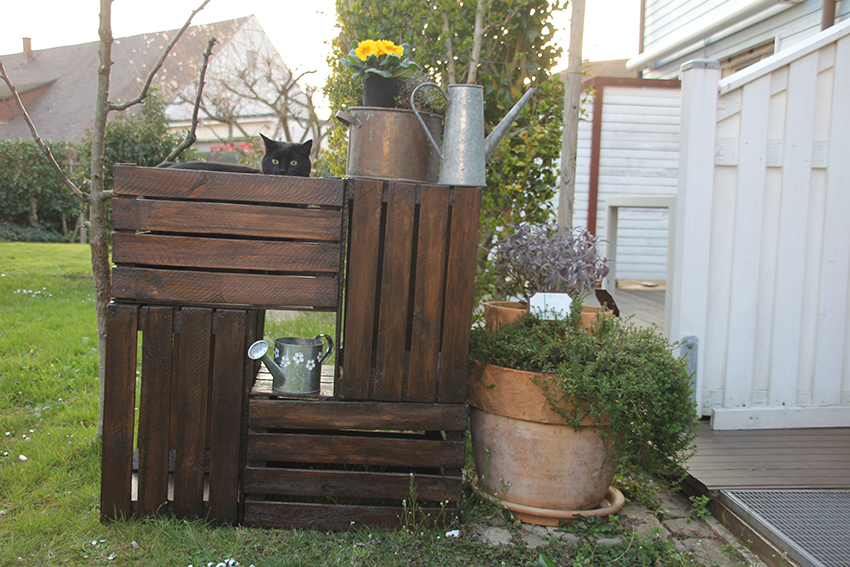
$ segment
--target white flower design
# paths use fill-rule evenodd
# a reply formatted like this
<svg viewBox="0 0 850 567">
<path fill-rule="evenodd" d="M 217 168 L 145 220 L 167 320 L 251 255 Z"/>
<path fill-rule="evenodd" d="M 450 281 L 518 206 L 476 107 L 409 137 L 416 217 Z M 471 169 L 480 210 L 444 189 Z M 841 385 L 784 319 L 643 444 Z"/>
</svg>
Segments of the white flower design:
<svg viewBox="0 0 850 567">
<path fill-rule="evenodd" d="M 299 352 L 294 354 L 293 360 L 295 364 L 301 364 L 304 360 L 304 354 Z"/>
<path fill-rule="evenodd" d="M 315 361 L 314 361 L 311 359 L 306 362 L 306 369 L 308 370 L 312 370 L 316 365 Z"/>
<path fill-rule="evenodd" d="M 284 368 L 285 368 L 289 366 L 291 362 L 287 354 L 282 358 L 281 363 Z"/>
</svg>

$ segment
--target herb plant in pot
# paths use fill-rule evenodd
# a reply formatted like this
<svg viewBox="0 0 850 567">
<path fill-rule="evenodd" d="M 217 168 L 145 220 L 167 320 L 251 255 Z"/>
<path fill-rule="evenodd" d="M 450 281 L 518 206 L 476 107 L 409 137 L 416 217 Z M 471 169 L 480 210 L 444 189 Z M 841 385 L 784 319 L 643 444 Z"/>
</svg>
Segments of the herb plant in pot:
<svg viewBox="0 0 850 567">
<path fill-rule="evenodd" d="M 635 470 L 666 476 L 679 471 L 692 452 L 696 414 L 690 395 L 690 381 L 683 361 L 673 355 L 669 344 L 652 329 L 640 329 L 625 319 L 600 317 L 589 331 L 580 325 L 581 300 L 573 302 L 568 317 L 546 320 L 531 314 L 497 330 L 473 329 L 471 347 L 474 368 L 470 376 L 468 401 L 471 407 L 471 441 L 479 486 L 486 497 L 499 502 L 521 520 L 550 526 L 572 520 L 575 515 L 608 515 L 623 505 L 622 494 L 610 487 L 615 471 Z"/>
<path fill-rule="evenodd" d="M 594 291 L 595 284 L 607 275 L 608 271 L 605 258 L 599 254 L 598 239 L 584 228 L 562 228 L 553 223 L 533 224 L 524 223 L 511 227 L 513 232 L 495 246 L 494 268 L 503 279 L 506 294 L 524 298 L 524 302 L 484 302 L 485 321 L 491 329 L 516 319 L 530 310 L 544 313 L 548 316 L 567 313 L 573 300 L 583 300 Z M 596 318 L 597 309 L 588 307 L 585 313 L 584 326 L 590 325 Z"/>
</svg>

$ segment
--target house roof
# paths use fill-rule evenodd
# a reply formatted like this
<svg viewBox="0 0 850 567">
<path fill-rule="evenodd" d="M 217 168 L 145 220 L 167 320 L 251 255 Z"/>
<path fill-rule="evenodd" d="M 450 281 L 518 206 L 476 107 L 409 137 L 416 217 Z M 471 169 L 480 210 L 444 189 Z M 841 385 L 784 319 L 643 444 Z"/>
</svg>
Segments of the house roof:
<svg viewBox="0 0 850 567">
<path fill-rule="evenodd" d="M 10 78 L 18 91 L 23 92 L 52 82 L 38 98 L 27 106 L 27 110 L 38 130 L 40 137 L 46 140 L 80 142 L 86 131 L 93 123 L 96 92 L 99 42 L 88 43 L 33 51 L 33 57 L 27 61 L 23 53 L 1 56 Z M 212 24 L 190 26 L 177 43 L 156 77 L 155 83 L 168 98 L 197 81 L 197 73 L 210 37 L 219 40 L 212 57 L 248 22 L 257 23 L 253 15 L 241 18 Z M 112 48 L 112 66 L 109 100 L 115 102 L 122 102 L 137 96 L 146 77 L 177 30 L 166 31 L 115 39 Z M 8 123 L 0 123 L 0 139 L 29 139 L 31 134 L 22 116 L 17 116 Z M 4 84 L 0 94 L 1 101 L 11 94 Z"/>
</svg>

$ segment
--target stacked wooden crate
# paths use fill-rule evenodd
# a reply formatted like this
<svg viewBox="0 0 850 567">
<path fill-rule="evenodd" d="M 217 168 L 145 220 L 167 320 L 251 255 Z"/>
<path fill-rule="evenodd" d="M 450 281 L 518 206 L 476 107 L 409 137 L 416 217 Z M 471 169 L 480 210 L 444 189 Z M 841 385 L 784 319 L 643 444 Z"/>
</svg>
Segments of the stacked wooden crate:
<svg viewBox="0 0 850 567">
<path fill-rule="evenodd" d="M 366 524 L 396 524 L 409 508 L 413 495 L 431 519 L 447 518 L 457 509 L 464 452 L 466 373 L 480 190 L 365 180 L 310 179 L 120 167 L 116 169 L 113 303 L 109 310 L 101 515 L 104 519 L 169 511 L 179 516 L 270 526 L 308 526 L 339 529 Z M 310 399 L 286 399 L 252 390 L 259 365 L 246 357 L 247 345 L 263 335 L 263 309 L 337 310 L 337 344 L 341 344 L 335 375 L 335 396 Z M 136 347 L 139 329 L 142 337 L 140 397 L 136 406 Z M 132 484 L 133 454 L 137 454 L 138 486 L 134 498 Z M 134 444 L 134 408 L 139 407 L 139 432 Z"/>
</svg>

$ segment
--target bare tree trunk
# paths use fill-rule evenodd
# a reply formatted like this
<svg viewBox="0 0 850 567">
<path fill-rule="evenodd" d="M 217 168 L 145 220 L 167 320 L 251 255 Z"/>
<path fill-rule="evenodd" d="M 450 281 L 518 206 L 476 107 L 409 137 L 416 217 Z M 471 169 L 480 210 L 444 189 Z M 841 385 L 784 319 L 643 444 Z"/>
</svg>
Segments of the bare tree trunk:
<svg viewBox="0 0 850 567">
<path fill-rule="evenodd" d="M 99 35 L 100 39 L 98 77 L 95 107 L 95 115 L 92 131 L 91 170 L 91 184 L 89 197 L 91 238 L 91 256 L 94 279 L 98 334 L 100 398 L 98 417 L 97 434 L 101 437 L 103 424 L 106 351 L 106 311 L 111 298 L 111 276 L 108 244 L 106 202 L 103 189 L 104 175 L 104 165 L 105 133 L 108 114 L 108 97 L 111 72 L 111 48 L 113 41 L 111 29 L 111 0 L 101 0 Z"/>
<path fill-rule="evenodd" d="M 477 4 L 474 28 L 473 40 L 473 44 L 466 83 L 474 85 L 477 79 L 477 74 L 484 31 L 484 24 L 483 26 L 485 12 L 489 10 L 489 0 L 478 0 Z"/>
<path fill-rule="evenodd" d="M 575 181 L 578 125 L 580 113 L 581 93 L 582 44 L 585 0 L 572 0 L 572 9 L 570 21 L 570 32 L 569 61 L 567 73 L 563 115 L 564 119 L 564 127 L 562 137 L 562 144 L 558 215 L 558 225 L 566 227 L 572 226 L 574 207 Z"/>
<path fill-rule="evenodd" d="M 448 12 L 444 11 L 442 14 L 443 16 L 442 31 L 446 36 L 445 44 L 447 65 L 447 84 L 456 84 L 456 74 L 453 45 L 449 20 Z M 479 46 L 479 54 L 480 52 L 480 44 Z"/>
</svg>

